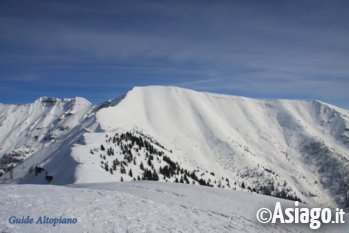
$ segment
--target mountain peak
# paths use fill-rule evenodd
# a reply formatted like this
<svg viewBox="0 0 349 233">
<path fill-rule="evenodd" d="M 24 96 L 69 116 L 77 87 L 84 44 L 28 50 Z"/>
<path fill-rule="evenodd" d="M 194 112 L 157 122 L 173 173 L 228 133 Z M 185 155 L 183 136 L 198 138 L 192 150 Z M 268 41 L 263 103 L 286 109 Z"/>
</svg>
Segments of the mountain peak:
<svg viewBox="0 0 349 233">
<path fill-rule="evenodd" d="M 70 103 L 85 104 L 92 105 L 88 100 L 82 97 L 66 98 L 59 98 L 55 97 L 41 96 L 43 97 L 39 97 L 39 98 L 33 102 L 36 102 L 48 104 L 54 104 L 58 102 L 66 103 Z"/>
<path fill-rule="evenodd" d="M 144 95 L 154 93 L 161 93 L 171 95 L 176 94 L 191 95 L 195 95 L 208 96 L 212 97 L 225 99 L 229 98 L 238 100 L 249 101 L 263 101 L 267 102 L 278 101 L 291 101 L 318 102 L 325 104 L 326 103 L 316 100 L 291 99 L 285 99 L 279 98 L 275 99 L 267 98 L 268 99 L 262 98 L 256 98 L 236 95 L 230 94 L 224 94 L 212 92 L 202 91 L 198 91 L 182 87 L 174 86 L 151 85 L 147 86 L 136 86 L 129 90 L 126 94 L 126 96 L 129 94 L 140 94 Z"/>
<path fill-rule="evenodd" d="M 342 201 L 349 189 L 345 184 L 349 178 L 349 132 L 349 113 L 318 101 L 282 100 L 267 100 L 193 91 L 184 88 L 169 86 L 147 86 L 133 88 L 123 96 L 95 107 L 82 98 L 64 99 L 42 97 L 36 105 L 1 107 L 0 124 L 0 154 L 7 158 L 15 156 L 21 165 L 14 168 L 12 181 L 26 183 L 46 183 L 45 175 L 34 174 L 33 167 L 40 166 L 48 172 L 53 184 L 63 184 L 87 182 L 126 181 L 137 179 L 146 179 L 203 184 L 218 187 L 235 187 L 248 188 L 255 192 L 287 198 L 301 199 L 309 203 L 346 205 Z M 12 168 L 12 159 L 8 161 L 7 172 Z M 9 172 L 2 176 L 9 178 Z M 42 107 L 42 103 L 51 107 Z"/>
</svg>

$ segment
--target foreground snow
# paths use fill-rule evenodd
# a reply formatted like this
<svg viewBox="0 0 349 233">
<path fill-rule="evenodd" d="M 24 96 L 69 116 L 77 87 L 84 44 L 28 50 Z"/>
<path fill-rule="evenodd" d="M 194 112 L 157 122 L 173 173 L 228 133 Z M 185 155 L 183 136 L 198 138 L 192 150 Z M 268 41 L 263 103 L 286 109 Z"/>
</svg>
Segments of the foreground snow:
<svg viewBox="0 0 349 233">
<path fill-rule="evenodd" d="M 197 186 L 156 182 L 127 182 L 121 183 L 83 184 L 69 186 L 17 185 L 0 185 L 0 201 L 1 205 L 0 218 L 0 232 L 310 232 L 308 225 L 278 225 L 258 223 L 255 217 L 256 212 L 259 208 L 266 207 L 272 208 L 276 201 L 281 201 L 283 205 L 293 206 L 293 202 L 251 193 Z M 8 220 L 12 215 L 18 216 L 29 216 L 35 219 L 40 216 L 74 218 L 78 218 L 77 225 L 9 225 Z M 323 225 L 318 232 L 347 232 L 348 226 L 344 225 Z"/>
</svg>

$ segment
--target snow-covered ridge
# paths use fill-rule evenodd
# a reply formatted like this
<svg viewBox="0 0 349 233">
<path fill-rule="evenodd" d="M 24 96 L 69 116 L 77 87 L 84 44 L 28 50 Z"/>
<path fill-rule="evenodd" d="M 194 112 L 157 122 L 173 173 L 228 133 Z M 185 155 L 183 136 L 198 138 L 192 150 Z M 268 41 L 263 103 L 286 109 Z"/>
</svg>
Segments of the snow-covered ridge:
<svg viewBox="0 0 349 233">
<path fill-rule="evenodd" d="M 139 169 L 140 161 L 148 164 L 149 156 L 139 153 L 140 147 L 125 141 L 122 146 L 115 143 L 108 144 L 107 139 L 119 134 L 136 131 L 148 136 L 172 153 L 163 152 L 172 160 L 191 171 L 195 169 L 215 174 L 216 183 L 228 179 L 230 188 L 238 189 L 245 188 L 260 193 L 284 197 L 288 195 L 295 196 L 308 203 L 330 206 L 349 206 L 348 190 L 349 170 L 349 111 L 318 101 L 290 100 L 265 100 L 200 92 L 174 87 L 149 86 L 151 87 L 136 87 L 121 97 L 98 106 L 93 106 L 86 101 L 69 101 L 46 98 L 29 105 L 12 106 L 0 105 L 0 130 L 4 129 L 8 136 L 0 136 L 0 152 L 2 156 L 19 149 L 32 150 L 16 168 L 2 177 L 6 182 L 29 183 L 47 183 L 46 175 L 32 172 L 35 166 L 43 167 L 53 179 L 52 184 L 63 184 L 112 181 L 131 180 L 138 176 L 142 177 L 144 170 Z M 116 158 L 121 163 L 127 153 L 140 160 L 133 163 L 123 163 L 124 168 L 116 167 L 110 171 Z M 154 157 L 159 163 L 153 164 L 152 174 L 156 171 L 161 178 L 160 171 L 166 165 L 161 158 Z M 178 174 L 168 179 L 160 179 L 164 181 L 186 180 L 183 172 L 182 177 Z M 106 153 L 107 148 L 112 148 L 115 153 L 109 158 Z M 214 178 L 207 176 L 205 182 L 214 182 Z M 105 151 L 98 150 L 103 144 Z M 132 167 L 132 176 L 127 174 Z M 37 128 L 43 129 L 37 133 Z"/>
<path fill-rule="evenodd" d="M 11 105 L 0 105 L 0 157 L 13 154 L 17 154 L 22 151 L 26 152 L 21 156 L 21 160 L 43 150 L 50 145 L 61 141 L 86 117 L 86 114 L 92 110 L 93 105 L 83 98 L 78 97 L 70 99 L 61 99 L 50 97 L 40 97 L 31 104 Z M 2 163 L 2 169 L 6 171 L 10 167 L 16 165 L 11 163 L 6 164 Z"/>
</svg>

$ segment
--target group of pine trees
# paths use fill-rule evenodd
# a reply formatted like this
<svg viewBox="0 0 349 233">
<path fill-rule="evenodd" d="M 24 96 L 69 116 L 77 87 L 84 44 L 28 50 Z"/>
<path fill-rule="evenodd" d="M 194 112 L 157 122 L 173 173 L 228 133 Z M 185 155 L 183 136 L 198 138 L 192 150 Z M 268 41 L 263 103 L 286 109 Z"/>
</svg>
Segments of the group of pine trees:
<svg viewBox="0 0 349 233">
<path fill-rule="evenodd" d="M 290 192 L 292 190 L 288 191 L 283 188 L 280 189 L 282 190 L 279 190 L 275 188 L 273 183 L 271 183 L 271 184 L 252 188 L 249 186 L 246 188 L 252 192 L 254 192 L 270 196 L 274 196 L 280 198 L 285 199 L 302 202 L 302 200 L 296 195 Z M 241 184 L 241 188 L 244 189 L 246 189 L 245 183 L 243 181 Z"/>
<path fill-rule="evenodd" d="M 204 172 L 198 177 L 199 170 L 188 171 L 187 169 L 183 169 L 178 163 L 174 161 L 162 151 L 156 148 L 153 144 L 162 149 L 166 150 L 164 147 L 154 140 L 149 139 L 149 137 L 141 134 L 137 135 L 127 131 L 126 133 L 118 134 L 112 137 L 107 137 L 106 142 L 110 144 L 111 143 L 120 148 L 120 150 L 124 157 L 120 162 L 115 156 L 110 167 L 106 160 L 106 156 L 114 156 L 115 154 L 113 147 L 106 148 L 103 144 L 98 148 L 107 155 L 100 154 L 100 157 L 106 162 L 102 162 L 104 169 L 112 174 L 119 169 L 120 174 L 122 174 L 121 181 L 124 181 L 124 177 L 128 176 L 135 180 L 151 180 L 156 181 L 160 180 L 160 175 L 163 180 L 176 182 L 177 183 L 196 184 L 213 187 L 213 186 L 225 188 L 226 187 L 231 187 L 229 180 L 230 179 L 222 177 L 220 181 L 203 178 Z M 241 188 L 248 189 L 252 192 L 256 192 L 267 195 L 271 195 L 286 199 L 302 201 L 295 195 L 290 194 L 283 189 L 280 191 L 274 188 L 273 184 L 251 188 L 250 186 L 246 187 L 244 182 L 241 183 Z M 142 172 L 141 176 L 135 177 L 131 168 L 127 170 L 127 166 L 131 163 L 137 166 L 137 153 L 135 155 L 133 151 L 139 152 L 143 148 L 145 152 L 145 163 L 140 162 L 139 167 Z M 155 169 L 154 164 L 155 159 L 156 161 L 161 164 L 161 158 L 166 165 L 159 166 L 158 170 Z M 98 149 L 94 149 L 89 153 L 94 154 Z M 213 177 L 216 175 L 212 172 L 208 174 Z M 270 170 L 265 170 L 268 172 L 273 172 Z"/>
<path fill-rule="evenodd" d="M 119 168 L 120 173 L 133 178 L 133 180 L 149 180 L 158 181 L 161 175 L 163 180 L 171 180 L 177 183 L 196 184 L 207 186 L 227 187 L 231 187 L 228 178 L 221 177 L 226 185 L 222 184 L 223 182 L 214 180 L 213 182 L 209 179 L 205 179 L 196 175 L 200 170 L 189 171 L 183 168 L 176 162 L 152 145 L 154 141 L 143 135 L 139 136 L 128 132 L 120 134 L 116 134 L 114 137 L 110 137 L 105 141 L 110 144 L 111 142 L 120 148 L 121 152 L 124 156 L 124 160 L 120 161 L 116 158 L 112 159 L 112 164 L 110 167 L 107 162 L 104 163 L 104 169 L 112 174 Z M 283 189 L 280 191 L 274 188 L 273 184 L 251 188 L 250 186 L 246 187 L 244 182 L 241 183 L 241 188 L 267 195 L 272 195 L 281 198 L 302 201 L 297 196 L 289 193 Z M 145 164 L 143 164 L 143 160 L 139 165 L 139 169 L 143 171 L 141 176 L 134 177 L 132 169 L 127 170 L 126 167 L 131 163 L 137 164 L 136 160 L 137 156 L 132 153 L 132 150 L 139 151 L 143 149 L 145 152 Z M 114 148 L 110 147 L 106 148 L 101 144 L 100 150 L 105 152 L 109 156 L 115 156 Z M 160 164 L 160 157 L 164 161 L 165 165 L 159 167 L 158 171 L 154 168 L 154 164 L 155 157 Z M 155 141 L 157 146 L 165 150 L 165 148 L 157 142 Z M 209 174 L 214 177 L 216 175 L 212 172 Z M 100 156 L 105 160 L 106 160 L 106 156 Z M 274 173 L 270 170 L 265 170 L 270 173 Z M 122 176 L 122 182 L 124 179 Z"/>
<path fill-rule="evenodd" d="M 209 186 L 226 187 L 230 187 L 229 180 L 222 177 L 222 181 L 217 182 L 214 177 L 215 175 L 213 172 L 209 173 L 206 170 L 206 175 L 213 178 L 212 181 L 208 178 L 204 178 L 204 172 L 201 172 L 201 177 L 198 170 L 189 171 L 181 167 L 178 162 L 173 161 L 169 156 L 165 155 L 164 151 L 172 152 L 150 137 L 140 133 L 136 134 L 129 132 L 124 132 L 126 133 L 116 134 L 110 138 L 107 134 L 106 137 L 106 141 L 107 145 L 114 144 L 114 147 L 118 147 L 123 156 L 123 160 L 116 158 L 115 149 L 111 146 L 106 146 L 102 144 L 99 148 L 95 148 L 90 150 L 91 155 L 99 151 L 101 159 L 102 167 L 113 175 L 117 170 L 122 176 L 122 182 L 128 176 L 134 180 L 152 180 L 157 181 L 161 179 L 167 181 L 171 181 L 179 183 L 194 184 Z M 138 165 L 142 173 L 136 177 L 131 169 L 127 169 L 128 165 L 132 163 L 137 166 L 137 158 L 140 154 L 138 153 L 143 149 L 145 158 Z M 107 162 L 107 157 L 113 157 L 111 165 Z M 155 168 L 154 164 L 163 164 L 156 169 Z"/>
</svg>

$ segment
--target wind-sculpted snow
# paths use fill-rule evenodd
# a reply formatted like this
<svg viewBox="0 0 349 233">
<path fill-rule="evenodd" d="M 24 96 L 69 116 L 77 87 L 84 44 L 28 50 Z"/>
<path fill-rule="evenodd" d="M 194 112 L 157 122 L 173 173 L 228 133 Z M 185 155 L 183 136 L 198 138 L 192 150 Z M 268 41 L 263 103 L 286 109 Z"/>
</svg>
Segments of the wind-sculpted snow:
<svg viewBox="0 0 349 233">
<path fill-rule="evenodd" d="M 121 97 L 94 107 L 81 99 L 66 101 L 52 98 L 43 98 L 30 105 L 16 106 L 0 105 L 0 129 L 3 130 L 0 139 L 0 155 L 8 161 L 6 171 L 0 178 L 3 183 L 28 183 L 47 184 L 49 179 L 51 184 L 63 184 L 118 181 L 131 181 L 140 178 L 163 181 L 174 182 L 192 183 L 199 184 L 188 176 L 194 172 L 201 184 L 240 190 L 244 189 L 253 192 L 285 198 L 298 199 L 314 205 L 349 208 L 348 182 L 349 152 L 349 111 L 318 101 L 286 100 L 261 100 L 242 97 L 197 92 L 180 88 L 152 86 L 133 89 Z M 149 140 L 150 145 L 158 151 L 143 147 L 131 138 L 113 142 L 115 135 L 138 132 L 137 140 L 144 142 Z M 32 171 L 37 167 L 42 168 L 45 172 L 38 174 Z M 11 163 L 13 155 L 17 163 Z M 139 167 L 142 161 L 144 166 L 144 170 Z M 326 169 L 327 162 L 331 169 Z M 100 149 L 102 144 L 106 150 Z"/>
<path fill-rule="evenodd" d="M 303 147 L 305 141 L 322 141 L 329 147 L 335 149 L 338 154 L 345 158 L 349 157 L 349 151 L 344 139 L 348 128 L 348 111 L 344 110 L 316 101 L 282 100 L 260 100 L 224 95 L 197 92 L 179 88 L 159 87 L 148 87 L 146 88 L 135 88 L 127 94 L 123 100 L 115 107 L 101 109 L 97 114 L 97 118 L 102 128 L 107 131 L 119 128 L 139 128 L 148 133 L 158 140 L 166 147 L 173 149 L 173 154 L 186 160 L 186 163 L 214 172 L 219 176 L 225 176 L 238 186 L 250 187 L 258 192 L 278 196 L 289 195 L 296 196 L 306 202 L 332 206 L 336 205 L 332 194 L 328 195 L 328 187 L 319 182 L 322 176 L 305 161 Z M 340 163 L 348 163 L 344 159 Z M 342 198 L 347 199 L 345 194 Z M 315 153 L 311 156 L 317 157 Z"/>
<path fill-rule="evenodd" d="M 69 187 L 62 186 L 22 185 L 0 185 L 0 203 L 2 203 L 2 209 L 0 213 L 0 232 L 33 232 L 37 233 L 46 232 L 114 232 L 121 233 L 128 232 L 132 233 L 145 232 L 200 232 L 220 233 L 245 232 L 250 233 L 277 232 L 281 233 L 312 232 L 307 224 L 280 224 L 276 225 L 258 223 L 255 216 L 258 209 L 264 207 L 272 208 L 279 199 L 251 193 L 180 184 L 173 184 L 154 182 L 129 182 L 125 183 L 80 184 Z M 50 224 L 9 224 L 8 220 L 11 216 L 24 217 L 28 216 L 36 220 L 41 216 L 48 218 L 77 218 L 76 224 L 58 224 L 54 226 Z M 325 224 L 316 232 L 347 232 L 347 225 L 335 225 Z M 292 202 L 281 200 L 283 206 L 293 206 Z"/>
</svg>

